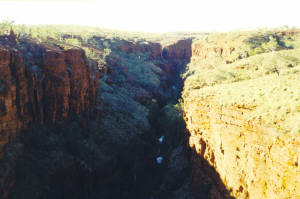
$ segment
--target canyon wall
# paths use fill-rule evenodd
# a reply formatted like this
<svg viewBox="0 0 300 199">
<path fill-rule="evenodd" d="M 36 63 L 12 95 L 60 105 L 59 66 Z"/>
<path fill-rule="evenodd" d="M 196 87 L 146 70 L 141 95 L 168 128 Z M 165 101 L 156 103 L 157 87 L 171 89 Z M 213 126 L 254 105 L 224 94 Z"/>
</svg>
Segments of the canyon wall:
<svg viewBox="0 0 300 199">
<path fill-rule="evenodd" d="M 174 43 L 168 44 L 163 46 L 162 56 L 167 59 L 171 60 L 178 59 L 184 59 L 188 60 L 191 58 L 192 54 L 192 47 L 191 49 L 193 39 L 183 39 L 178 41 L 177 41 Z"/>
<path fill-rule="evenodd" d="M 1 110 L 0 118 L 1 122 L 0 126 L 1 138 L 0 152 L 4 146 L 8 141 L 9 137 L 13 137 L 15 133 L 19 130 L 25 129 L 28 124 L 32 122 L 41 124 L 46 123 L 54 124 L 58 122 L 62 122 L 67 119 L 78 114 L 85 113 L 88 118 L 95 103 L 98 82 L 98 76 L 96 67 L 89 64 L 83 50 L 77 49 L 63 50 L 50 46 L 39 45 L 27 43 L 29 44 L 23 44 L 25 49 L 19 50 L 7 47 L 1 47 L 0 52 L 0 63 L 1 94 L 0 98 Z"/>
<path fill-rule="evenodd" d="M 216 103 L 213 96 L 200 100 L 193 98 L 185 98 L 185 110 L 186 114 L 185 118 L 190 134 L 189 143 L 190 147 L 194 148 L 197 154 L 206 160 L 216 169 L 227 188 L 235 198 L 272 198 L 276 199 L 289 198 L 298 199 L 300 195 L 300 184 L 299 151 L 300 141 L 299 136 L 281 134 L 275 129 L 267 126 L 261 123 L 248 122 L 248 120 L 251 110 L 240 107 L 231 107 L 225 108 Z M 197 182 L 197 175 L 193 175 L 194 181 Z M 198 173 L 195 168 L 194 173 Z"/>
<path fill-rule="evenodd" d="M 158 43 L 147 42 L 141 43 L 138 44 L 133 42 L 127 41 L 122 41 L 122 43 L 119 47 L 119 50 L 122 52 L 126 53 L 130 53 L 134 54 L 138 52 L 143 53 L 150 53 L 149 58 L 152 59 L 152 60 L 161 58 L 162 46 Z"/>
<path fill-rule="evenodd" d="M 300 155 L 300 137 L 298 131 L 284 133 L 276 125 L 283 122 L 284 120 L 274 122 L 272 125 L 266 121 L 271 120 L 271 116 L 265 117 L 260 117 L 260 119 L 251 119 L 260 107 L 264 106 L 264 102 L 258 103 L 267 93 L 260 93 L 260 96 L 255 96 L 251 102 L 245 96 L 251 95 L 256 90 L 267 88 L 268 86 L 276 84 L 279 88 L 284 90 L 284 76 L 280 77 L 273 75 L 270 81 L 264 78 L 239 84 L 232 83 L 232 90 L 230 84 L 224 84 L 218 87 L 213 84 L 203 88 L 197 87 L 196 83 L 186 83 L 183 94 L 184 104 L 184 116 L 189 134 L 189 145 L 192 150 L 191 164 L 192 166 L 192 186 L 196 194 L 201 198 L 201 185 L 203 188 L 203 181 L 209 181 L 209 178 L 216 182 L 220 181 L 222 185 L 219 188 L 215 185 L 211 187 L 210 197 L 214 198 L 261 199 L 281 199 L 285 198 L 295 199 L 300 198 L 300 169 L 299 165 Z M 235 47 L 228 45 L 225 48 L 220 45 L 211 45 L 204 40 L 194 44 L 192 51 L 193 52 L 192 63 L 198 61 L 194 68 L 198 65 L 202 69 L 209 64 L 206 60 L 215 57 L 220 58 L 220 63 L 225 64 L 232 63 L 226 60 L 236 51 L 242 52 Z M 229 192 L 222 196 L 215 190 L 222 190 L 223 183 Z M 219 175 L 211 175 L 205 167 L 213 167 Z M 294 83 L 289 85 L 295 89 L 298 86 Z M 296 128 L 297 126 L 297 115 L 294 115 Z M 209 75 L 211 69 L 207 67 L 207 74 Z M 237 55 L 238 60 L 244 57 Z M 276 101 L 282 100 L 280 96 Z M 298 77 L 294 75 L 295 81 Z M 243 67 L 241 64 L 236 67 Z M 265 99 L 264 101 L 270 100 L 274 99 Z M 233 102 L 235 103 L 227 103 L 227 101 Z M 275 91 L 272 95 L 276 96 Z"/>
<path fill-rule="evenodd" d="M 0 114 L 0 144 L 1 168 L 0 188 L 3 198 L 7 197 L 8 191 L 14 184 L 15 178 L 16 154 L 20 154 L 20 148 L 18 153 L 14 153 L 15 150 L 9 149 L 8 143 L 13 145 L 17 133 L 27 129 L 30 124 L 49 124 L 63 124 L 80 114 L 86 119 L 91 118 L 95 108 L 98 83 L 98 72 L 95 63 L 89 62 L 83 50 L 77 49 L 63 50 L 53 46 L 47 45 L 40 45 L 30 42 L 21 43 L 22 46 L 6 45 L 0 46 L 0 78 L 1 84 L 0 103 L 1 107 Z M 22 145 L 17 145 L 21 148 Z"/>
</svg>

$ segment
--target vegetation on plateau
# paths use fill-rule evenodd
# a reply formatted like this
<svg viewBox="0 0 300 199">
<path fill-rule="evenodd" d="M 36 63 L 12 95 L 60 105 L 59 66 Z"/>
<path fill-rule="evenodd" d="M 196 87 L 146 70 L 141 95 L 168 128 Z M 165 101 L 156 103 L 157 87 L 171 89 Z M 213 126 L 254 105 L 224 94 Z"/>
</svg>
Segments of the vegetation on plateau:
<svg viewBox="0 0 300 199">
<path fill-rule="evenodd" d="M 191 62 L 188 66 L 186 72 L 183 76 L 185 79 L 184 97 L 190 97 L 200 100 L 214 95 L 219 104 L 223 106 L 230 106 L 241 107 L 252 110 L 252 115 L 248 120 L 256 120 L 274 126 L 281 132 L 290 133 L 300 132 L 300 47 L 300 31 L 296 29 L 281 30 L 276 29 L 274 30 L 263 30 L 247 32 L 240 32 L 218 33 L 212 34 L 197 42 L 193 45 L 201 44 L 203 51 L 211 51 L 205 58 L 198 56 L 193 57 Z"/>
</svg>

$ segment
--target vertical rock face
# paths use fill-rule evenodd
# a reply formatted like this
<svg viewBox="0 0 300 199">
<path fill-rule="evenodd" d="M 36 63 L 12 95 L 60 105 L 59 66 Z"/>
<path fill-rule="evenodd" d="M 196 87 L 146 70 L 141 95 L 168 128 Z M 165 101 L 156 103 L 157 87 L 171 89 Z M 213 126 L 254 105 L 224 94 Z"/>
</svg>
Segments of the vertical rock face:
<svg viewBox="0 0 300 199">
<path fill-rule="evenodd" d="M 300 193 L 300 170 L 298 161 L 300 141 L 299 136 L 279 134 L 276 130 L 264 125 L 261 123 L 248 122 L 248 120 L 251 110 L 239 107 L 223 108 L 214 101 L 213 97 L 202 100 L 192 99 L 186 98 L 185 106 L 187 127 L 191 134 L 189 141 L 190 147 L 194 149 L 197 154 L 205 159 L 212 166 L 216 169 L 227 188 L 232 191 L 231 194 L 237 198 L 272 198 L 276 199 L 287 198 L 299 199 Z M 194 183 L 197 183 L 199 167 L 195 166 L 193 172 Z M 193 165 L 199 164 L 194 157 Z"/>
<path fill-rule="evenodd" d="M 300 197 L 300 170 L 299 163 L 300 153 L 299 149 L 300 143 L 300 137 L 298 132 L 293 132 L 284 133 L 276 126 L 276 122 L 269 124 L 270 118 L 251 119 L 256 113 L 260 106 L 265 106 L 264 102 L 256 105 L 255 100 L 262 99 L 265 93 L 261 93 L 260 96 L 256 96 L 253 102 L 243 102 L 238 96 L 255 91 L 276 82 L 285 82 L 277 76 L 274 80 L 259 84 L 260 78 L 242 81 L 238 83 L 215 85 L 211 87 L 204 85 L 205 88 L 197 87 L 197 83 L 187 85 L 183 93 L 185 117 L 187 128 L 190 133 L 189 141 L 189 145 L 193 152 L 191 160 L 192 170 L 192 181 L 193 187 L 196 193 L 203 188 L 203 180 L 208 181 L 222 182 L 230 193 L 228 194 L 219 194 L 217 190 L 224 189 L 215 185 L 210 188 L 211 192 L 210 194 L 211 198 L 230 198 L 230 196 L 240 199 L 257 199 L 270 198 L 274 199 L 289 198 L 295 199 Z M 193 44 L 193 56 L 190 61 L 200 68 L 203 66 L 211 64 L 208 60 L 216 60 L 224 65 L 231 62 L 233 57 L 240 59 L 248 53 L 239 54 L 242 50 L 237 46 L 232 47 L 231 44 L 225 45 L 211 42 L 211 44 L 202 40 Z M 236 99 L 235 103 L 226 104 L 225 94 L 228 93 L 228 99 Z M 218 175 L 212 175 L 208 172 L 207 167 L 214 168 Z M 230 88 L 236 92 L 233 96 L 225 88 Z M 253 90 L 246 86 L 252 84 L 256 86 L 251 87 Z M 296 83 L 289 86 L 295 88 Z"/>
<path fill-rule="evenodd" d="M 95 103 L 98 77 L 98 73 L 94 66 L 89 64 L 83 50 L 76 49 L 62 50 L 49 46 L 39 46 L 35 44 L 26 44 L 25 50 L 18 50 L 7 47 L 1 47 L 0 52 L 0 79 L 1 83 L 0 104 L 0 133 L 1 131 L 0 139 L 1 143 L 0 150 L 2 152 L 3 147 L 8 141 L 10 137 L 13 138 L 15 133 L 19 130 L 26 128 L 29 123 L 34 122 L 41 124 L 46 123 L 54 124 L 65 120 L 78 114 L 83 114 L 87 117 L 90 116 L 92 107 Z"/>
<path fill-rule="evenodd" d="M 8 49 L 0 49 L 0 68 L 1 72 L 0 76 L 1 82 L 1 94 L 0 98 L 1 110 L 0 118 L 1 122 L 0 125 L 1 139 L 0 137 L 1 142 L 0 151 L 2 155 L 2 147 L 7 143 L 10 136 L 13 137 L 17 130 L 21 128 L 33 119 L 27 117 L 28 108 L 26 111 L 25 105 L 28 103 L 28 96 L 26 92 L 27 86 L 25 76 L 25 68 L 20 53 L 12 51 Z M 21 122 L 22 115 L 24 118 L 23 122 Z"/>
</svg>

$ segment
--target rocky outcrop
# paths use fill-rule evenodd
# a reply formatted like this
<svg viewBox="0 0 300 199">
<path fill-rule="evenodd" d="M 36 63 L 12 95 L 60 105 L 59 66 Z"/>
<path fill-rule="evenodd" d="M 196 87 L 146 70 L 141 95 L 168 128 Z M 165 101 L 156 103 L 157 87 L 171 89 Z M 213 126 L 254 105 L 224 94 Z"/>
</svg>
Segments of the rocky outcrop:
<svg viewBox="0 0 300 199">
<path fill-rule="evenodd" d="M 208 35 L 192 43 L 192 55 L 191 62 L 205 68 L 209 66 L 214 68 L 216 64 L 229 64 L 237 60 L 244 58 L 249 57 L 249 52 L 251 48 L 250 43 L 246 41 L 249 36 L 241 35 L 234 37 L 230 34 L 226 33 L 220 33 Z"/>
<path fill-rule="evenodd" d="M 205 59 L 212 55 L 223 57 L 228 57 L 232 54 L 235 49 L 236 48 L 226 45 L 222 46 L 224 47 L 216 46 L 210 46 L 204 41 L 198 41 L 193 44 L 192 50 L 192 54 L 193 56 L 201 59 Z"/>
<path fill-rule="evenodd" d="M 64 121 L 79 114 L 83 114 L 87 117 L 90 116 L 93 105 L 95 105 L 98 76 L 96 69 L 90 64 L 85 56 L 84 51 L 78 49 L 62 50 L 53 46 L 39 45 L 28 43 L 23 43 L 23 49 L 18 49 L 6 46 L 2 46 L 0 50 L 0 68 L 1 72 L 0 76 L 1 84 L 0 102 L 1 106 L 0 122 L 0 130 L 1 134 L 0 139 L 1 143 L 0 152 L 10 138 L 13 138 L 16 132 L 25 128 L 32 122 L 41 124 L 46 123 L 53 124 Z"/>
<path fill-rule="evenodd" d="M 234 106 L 225 108 L 217 103 L 213 96 L 203 99 L 185 96 L 185 119 L 187 128 L 190 132 L 189 144 L 194 150 L 197 155 L 192 159 L 193 169 L 194 187 L 198 188 L 197 183 L 203 174 L 203 169 L 198 167 L 202 163 L 198 161 L 197 156 L 208 162 L 210 166 L 214 167 L 228 190 L 231 190 L 231 195 L 237 198 L 248 198 L 253 199 L 272 198 L 276 199 L 289 198 L 295 199 L 300 197 L 300 184 L 299 177 L 300 173 L 299 160 L 300 155 L 299 151 L 300 141 L 300 137 L 296 135 L 286 134 L 281 134 L 275 129 L 260 122 L 249 122 L 249 116 L 253 110 Z M 213 180 L 217 176 L 210 176 Z"/>
</svg>

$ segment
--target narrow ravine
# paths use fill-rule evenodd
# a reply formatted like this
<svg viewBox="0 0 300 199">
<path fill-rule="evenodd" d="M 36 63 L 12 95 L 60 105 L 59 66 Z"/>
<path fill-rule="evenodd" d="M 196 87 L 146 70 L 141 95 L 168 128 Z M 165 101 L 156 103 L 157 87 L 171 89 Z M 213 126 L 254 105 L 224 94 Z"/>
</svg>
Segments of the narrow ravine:
<svg viewBox="0 0 300 199">
<path fill-rule="evenodd" d="M 183 119 L 183 115 L 181 93 L 183 86 L 183 82 L 181 75 L 184 71 L 189 58 L 184 59 L 186 60 L 168 61 L 168 64 L 171 69 L 168 73 L 167 81 L 168 89 L 166 92 L 170 92 L 170 98 L 158 99 L 158 104 L 159 106 L 153 114 L 154 120 L 151 121 L 151 131 L 154 136 L 153 144 L 156 167 L 155 175 L 158 179 L 157 183 L 151 191 L 150 199 L 169 198 L 178 198 L 184 195 L 186 196 L 183 198 L 193 198 L 191 191 L 188 188 L 190 181 L 190 177 L 191 173 L 189 163 L 187 141 L 185 131 L 185 123 Z M 168 60 L 168 51 L 164 48 L 164 58 Z"/>
<path fill-rule="evenodd" d="M 190 61 L 190 57 L 174 60 L 168 58 L 168 50 L 163 49 L 164 57 L 168 62 L 171 69 L 168 74 L 168 92 L 172 93 L 170 98 L 164 99 L 158 101 L 159 106 L 153 114 L 155 119 L 151 121 L 151 133 L 154 133 L 154 138 L 152 138 L 153 155 L 155 159 L 154 175 L 148 180 L 155 179 L 157 184 L 152 187 L 150 199 L 210 199 L 214 198 L 223 199 L 233 199 L 223 183 L 215 169 L 202 157 L 198 155 L 194 148 L 189 147 L 189 138 L 190 134 L 186 128 L 184 117 L 183 102 L 181 98 L 181 94 L 184 83 L 182 78 L 182 74 Z M 186 49 L 182 52 L 186 53 Z"/>
</svg>

